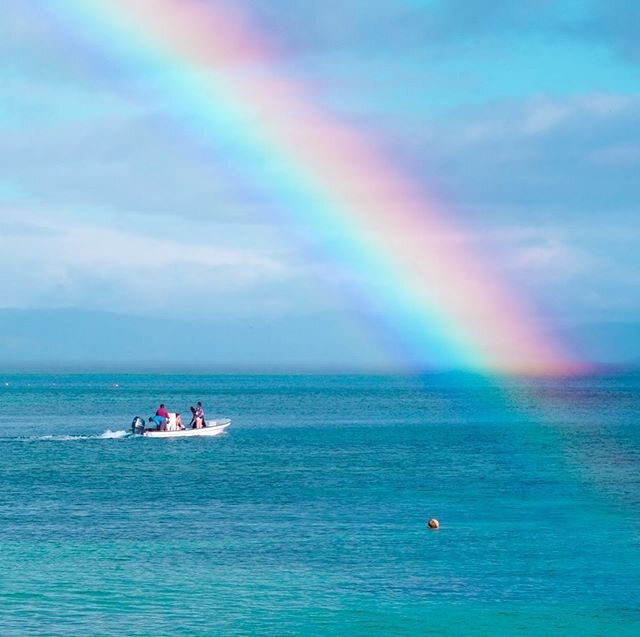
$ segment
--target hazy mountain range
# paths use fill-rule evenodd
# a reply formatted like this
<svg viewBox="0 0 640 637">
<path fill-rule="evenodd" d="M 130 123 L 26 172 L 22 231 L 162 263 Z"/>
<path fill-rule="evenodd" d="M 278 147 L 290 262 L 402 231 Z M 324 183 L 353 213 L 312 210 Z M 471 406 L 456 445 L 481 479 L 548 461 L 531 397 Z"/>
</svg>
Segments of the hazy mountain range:
<svg viewBox="0 0 640 637">
<path fill-rule="evenodd" d="M 390 364 L 382 353 L 371 346 L 371 339 L 354 329 L 334 329 L 338 317 L 306 316 L 244 320 L 234 319 L 181 320 L 161 317 L 143 317 L 76 309 L 32 310 L 4 309 L 0 311 L 0 366 L 6 369 L 45 366 L 89 367 L 97 366 L 201 368 L 213 371 L 233 369 L 363 369 L 382 368 Z M 579 325 L 556 334 L 560 340 L 571 343 L 585 360 L 602 364 L 629 365 L 640 363 L 640 323 L 594 323 Z"/>
<path fill-rule="evenodd" d="M 365 361 L 365 366 L 381 366 L 385 363 L 356 330 L 335 330 L 336 317 L 299 317 L 280 319 L 266 317 L 259 319 L 197 319 L 185 320 L 161 317 L 145 317 L 75 309 L 22 310 L 4 308 L 0 313 L 0 367 L 59 366 L 85 367 L 117 365 L 137 367 L 160 366 L 170 368 L 241 369 L 355 368 L 353 361 Z M 274 323 L 282 329 L 275 330 Z"/>
</svg>

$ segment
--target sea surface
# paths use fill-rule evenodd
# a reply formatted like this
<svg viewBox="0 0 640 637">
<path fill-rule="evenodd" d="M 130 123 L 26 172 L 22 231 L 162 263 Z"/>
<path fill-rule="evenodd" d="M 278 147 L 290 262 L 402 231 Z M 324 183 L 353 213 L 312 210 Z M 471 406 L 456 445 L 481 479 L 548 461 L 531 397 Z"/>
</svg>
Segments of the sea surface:
<svg viewBox="0 0 640 637">
<path fill-rule="evenodd" d="M 0 635 L 330 635 L 351 636 L 640 635 L 640 374 L 529 382 L 457 376 L 50 374 L 0 374 Z M 133 416 L 152 414 L 160 402 L 183 413 L 200 399 L 209 417 L 227 416 L 234 422 L 227 435 L 211 439 L 154 440 L 126 435 Z M 430 532 L 425 523 L 438 517 L 441 529 Z"/>
</svg>

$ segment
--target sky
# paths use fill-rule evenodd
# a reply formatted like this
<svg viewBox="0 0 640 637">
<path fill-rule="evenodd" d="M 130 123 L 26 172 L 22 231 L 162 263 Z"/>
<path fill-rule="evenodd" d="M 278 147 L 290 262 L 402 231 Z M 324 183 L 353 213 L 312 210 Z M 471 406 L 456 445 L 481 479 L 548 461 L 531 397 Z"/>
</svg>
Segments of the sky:
<svg viewBox="0 0 640 637">
<path fill-rule="evenodd" d="M 127 40 L 107 42 L 67 8 L 74 0 L 4 0 L 0 25 L 0 187 L 0 355 L 7 361 L 60 359 L 70 350 L 74 361 L 160 361 L 189 356 L 188 323 L 193 321 L 194 351 L 213 364 L 237 365 L 371 367 L 400 364 L 404 356 L 390 332 L 357 295 L 361 288 L 383 288 L 388 282 L 363 280 L 375 275 L 334 258 L 332 230 L 312 232 L 263 189 L 261 168 L 234 156 L 234 127 L 205 141 L 181 110 L 153 89 L 153 74 L 176 71 L 127 66 Z M 233 0 L 232 11 L 275 52 L 269 74 L 300 89 L 308 101 L 383 150 L 397 169 L 452 217 L 461 233 L 455 239 L 489 256 L 496 276 L 535 308 L 543 329 L 573 346 L 578 357 L 599 362 L 640 362 L 640 178 L 640 44 L 636 34 L 640 4 L 632 0 L 517 0 L 328 0 L 324 2 Z M 69 320 L 89 334 L 79 349 L 72 333 L 53 329 L 54 348 L 47 349 L 45 336 L 54 312 L 57 323 Z M 112 316 L 110 330 L 130 335 L 107 350 L 100 343 L 97 316 Z M 446 353 L 422 351 L 420 363 L 447 366 Z M 261 63 L 249 60 L 237 69 L 238 76 L 266 73 Z M 142 319 L 155 336 L 146 343 L 138 327 Z M 29 329 L 15 317 L 32 317 Z"/>
</svg>

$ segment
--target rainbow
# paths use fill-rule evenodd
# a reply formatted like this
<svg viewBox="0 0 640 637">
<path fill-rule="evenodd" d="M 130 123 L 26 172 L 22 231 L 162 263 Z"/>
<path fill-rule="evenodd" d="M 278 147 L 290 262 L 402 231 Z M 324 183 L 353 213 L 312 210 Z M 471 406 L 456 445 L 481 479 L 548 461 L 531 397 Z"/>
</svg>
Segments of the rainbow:
<svg viewBox="0 0 640 637">
<path fill-rule="evenodd" d="M 488 258 L 470 247 L 462 230 L 440 206 L 399 169 L 373 139 L 316 106 L 309 88 L 288 80 L 279 72 L 280 60 L 265 38 L 226 3 L 194 0 L 73 0 L 57 3 L 55 9 L 76 24 L 78 32 L 101 44 L 136 76 L 144 79 L 152 96 L 207 143 L 232 149 L 232 156 L 290 216 L 290 221 L 307 231 L 331 237 L 331 257 L 351 272 L 366 310 L 383 317 L 387 328 L 416 360 L 448 359 L 453 366 L 490 373 L 565 374 L 576 369 L 566 351 L 546 337 L 540 320 L 493 272 Z"/>
</svg>

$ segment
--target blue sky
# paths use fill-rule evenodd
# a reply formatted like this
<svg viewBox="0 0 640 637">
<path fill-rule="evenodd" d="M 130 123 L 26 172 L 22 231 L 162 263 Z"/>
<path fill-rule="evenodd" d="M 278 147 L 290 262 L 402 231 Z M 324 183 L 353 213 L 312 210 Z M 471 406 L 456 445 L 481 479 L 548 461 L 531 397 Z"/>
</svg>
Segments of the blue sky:
<svg viewBox="0 0 640 637">
<path fill-rule="evenodd" d="M 604 340 L 640 320 L 640 178 L 640 45 L 634 30 L 640 21 L 640 5 L 634 1 L 357 0 L 304 3 L 289 0 L 235 0 L 234 5 L 281 53 L 280 75 L 313 86 L 312 98 L 336 117 L 364 131 L 374 131 L 404 171 L 455 213 L 467 236 L 494 257 L 497 269 L 521 293 L 541 308 L 549 328 L 562 332 L 607 323 Z M 195 313 L 222 332 L 230 321 L 247 326 L 266 318 L 267 329 L 245 354 L 246 362 L 278 361 L 265 340 L 281 341 L 294 324 L 297 336 L 292 361 L 344 364 L 344 343 L 359 341 L 347 358 L 375 366 L 392 359 L 383 338 L 343 291 L 353 274 L 327 259 L 321 243 L 331 237 L 311 237 L 285 226 L 272 201 L 264 201 L 250 173 L 230 168 L 224 145 L 204 145 L 136 76 L 118 66 L 117 57 L 56 9 L 56 2 L 5 0 L 0 30 L 0 246 L 3 256 L 0 309 L 44 310 L 67 308 L 155 318 L 186 319 Z M 24 337 L 22 349 L 3 350 L 0 334 L 0 354 L 37 358 L 41 342 Z M 325 325 L 322 356 L 317 349 L 318 321 Z M 607 348 L 600 341 L 597 356 L 607 359 Z M 86 346 L 87 359 L 102 355 Z"/>
</svg>

